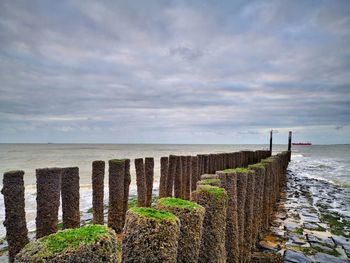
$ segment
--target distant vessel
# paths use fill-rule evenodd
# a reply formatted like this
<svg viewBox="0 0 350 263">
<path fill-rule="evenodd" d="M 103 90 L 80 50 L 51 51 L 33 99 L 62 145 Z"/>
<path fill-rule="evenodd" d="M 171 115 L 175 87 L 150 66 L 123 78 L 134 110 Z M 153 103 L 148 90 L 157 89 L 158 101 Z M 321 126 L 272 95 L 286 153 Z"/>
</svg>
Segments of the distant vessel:
<svg viewBox="0 0 350 263">
<path fill-rule="evenodd" d="M 313 144 L 310 142 L 295 142 L 297 143 L 292 143 L 292 145 L 297 145 L 306 146 L 310 146 Z"/>
</svg>

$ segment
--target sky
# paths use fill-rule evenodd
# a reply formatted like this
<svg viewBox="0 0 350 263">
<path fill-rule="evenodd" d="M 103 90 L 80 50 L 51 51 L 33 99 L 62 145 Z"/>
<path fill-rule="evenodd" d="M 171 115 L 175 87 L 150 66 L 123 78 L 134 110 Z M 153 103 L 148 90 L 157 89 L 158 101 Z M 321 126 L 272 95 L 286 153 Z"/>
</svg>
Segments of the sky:
<svg viewBox="0 0 350 263">
<path fill-rule="evenodd" d="M 0 143 L 216 143 L 221 144 L 268 143 L 270 129 L 274 129 L 274 143 L 287 143 L 288 131 L 293 131 L 293 141 L 310 141 L 316 144 L 350 143 L 350 0 L 265 1 L 206 1 L 202 0 L 150 1 L 35 1 L 1 0 L 0 5 Z"/>
</svg>

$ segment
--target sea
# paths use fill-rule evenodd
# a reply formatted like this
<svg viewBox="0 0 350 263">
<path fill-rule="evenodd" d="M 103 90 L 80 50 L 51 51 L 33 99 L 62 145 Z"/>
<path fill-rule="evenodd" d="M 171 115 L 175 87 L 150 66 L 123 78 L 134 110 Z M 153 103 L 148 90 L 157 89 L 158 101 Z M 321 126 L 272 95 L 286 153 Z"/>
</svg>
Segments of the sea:
<svg viewBox="0 0 350 263">
<path fill-rule="evenodd" d="M 85 211 L 92 207 L 92 195 L 91 178 L 92 162 L 97 159 L 106 161 L 117 158 L 131 158 L 131 195 L 136 194 L 136 178 L 133 159 L 143 157 L 154 157 L 155 165 L 154 190 L 158 190 L 160 171 L 160 157 L 172 154 L 179 155 L 191 155 L 211 153 L 233 152 L 243 150 L 255 150 L 268 149 L 270 145 L 257 144 L 241 145 L 237 144 L 233 145 L 211 145 L 197 144 L 193 145 L 165 144 L 0 144 L 0 185 L 2 189 L 2 177 L 4 172 L 12 170 L 23 170 L 25 174 L 24 179 L 25 183 L 26 213 L 27 226 L 30 231 L 35 229 L 36 205 L 36 181 L 35 172 L 36 168 L 79 166 L 80 180 L 80 210 Z M 314 145 L 310 146 L 292 146 L 292 159 L 288 169 L 298 175 L 323 180 L 346 187 L 350 187 L 350 145 Z M 0 193 L 0 238 L 4 237 L 6 233 L 3 224 L 5 213 L 3 197 Z M 287 150 L 287 145 L 273 145 L 273 154 Z M 106 164 L 105 189 L 105 196 L 108 197 L 108 169 Z M 104 202 L 108 202 L 107 197 Z"/>
</svg>

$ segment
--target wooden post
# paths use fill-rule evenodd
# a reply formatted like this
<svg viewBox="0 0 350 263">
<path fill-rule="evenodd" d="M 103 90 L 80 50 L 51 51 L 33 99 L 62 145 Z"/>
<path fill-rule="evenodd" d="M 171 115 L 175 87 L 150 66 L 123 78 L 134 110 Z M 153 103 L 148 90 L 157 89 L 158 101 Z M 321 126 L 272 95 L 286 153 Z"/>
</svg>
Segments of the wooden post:
<svg viewBox="0 0 350 263">
<path fill-rule="evenodd" d="M 181 156 L 176 156 L 176 164 L 174 182 L 174 196 L 177 198 L 182 198 L 182 160 Z"/>
<path fill-rule="evenodd" d="M 24 192 L 25 192 L 23 176 L 24 176 L 24 171 L 12 171 L 4 173 L 3 180 L 3 188 L 1 192 L 4 196 L 5 212 L 5 218 L 4 225 L 6 228 L 6 238 L 8 243 L 9 255 L 9 262 L 13 262 L 16 255 L 29 241 L 28 236 L 28 232 L 26 224 L 25 209 L 25 197 Z"/>
<path fill-rule="evenodd" d="M 140 207 L 144 207 L 146 204 L 146 182 L 145 178 L 144 167 L 143 158 L 138 158 L 134 160 L 135 164 L 136 175 L 137 191 L 137 206 Z"/>
<path fill-rule="evenodd" d="M 272 155 L 272 149 L 273 135 L 273 130 L 271 130 L 270 133 L 270 155 Z"/>
<path fill-rule="evenodd" d="M 92 166 L 92 176 L 93 204 L 93 223 L 95 224 L 99 224 L 103 225 L 104 223 L 104 205 L 103 201 L 104 197 L 104 181 L 105 167 L 105 163 L 106 162 L 97 160 L 98 161 L 93 161 Z"/>
<path fill-rule="evenodd" d="M 123 229 L 124 192 L 125 163 L 125 160 L 119 159 L 109 160 L 109 196 L 108 219 L 108 226 L 114 229 L 117 233 L 121 233 Z"/>
<path fill-rule="evenodd" d="M 124 181 L 124 194 L 123 211 L 123 220 L 122 218 L 123 224 L 122 222 L 123 226 L 125 222 L 126 213 L 128 209 L 128 202 L 130 185 L 131 181 L 130 166 L 130 159 L 125 159 L 125 169 L 124 174 L 125 172 Z"/>
<path fill-rule="evenodd" d="M 292 137 L 292 131 L 289 131 L 288 144 L 288 151 L 291 151 L 291 147 Z"/>
<path fill-rule="evenodd" d="M 146 188 L 146 205 L 147 207 L 151 207 L 152 201 L 153 183 L 154 177 L 154 158 L 152 157 L 146 157 L 145 160 L 145 170 Z"/>
<path fill-rule="evenodd" d="M 167 187 L 166 191 L 166 195 L 167 197 L 171 197 L 173 196 L 173 192 L 175 176 L 177 161 L 177 157 L 174 155 L 170 155 L 169 158 L 168 170 L 168 174 L 166 182 L 166 187 Z"/>
<path fill-rule="evenodd" d="M 160 160 L 160 172 L 159 191 L 159 198 L 162 198 L 167 196 L 167 188 L 168 172 L 168 168 L 169 158 L 167 157 L 161 157 Z"/>
<path fill-rule="evenodd" d="M 80 226 L 80 212 L 79 203 L 80 199 L 79 192 L 79 167 L 68 167 L 62 169 L 61 193 L 62 203 L 62 211 L 63 225 L 63 229 L 72 228 L 76 228 Z"/>
<path fill-rule="evenodd" d="M 36 196 L 37 204 L 36 231 L 36 238 L 40 238 L 53 233 L 57 232 L 58 214 L 60 203 L 60 196 L 61 174 L 62 168 L 45 168 L 43 169 L 36 169 L 37 198 Z"/>
</svg>

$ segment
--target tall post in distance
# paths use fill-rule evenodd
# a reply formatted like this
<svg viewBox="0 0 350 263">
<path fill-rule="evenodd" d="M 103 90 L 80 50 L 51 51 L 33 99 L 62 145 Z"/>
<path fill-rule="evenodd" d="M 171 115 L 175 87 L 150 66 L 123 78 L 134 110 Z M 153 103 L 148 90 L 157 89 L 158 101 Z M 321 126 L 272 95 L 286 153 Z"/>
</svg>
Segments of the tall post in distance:
<svg viewBox="0 0 350 263">
<path fill-rule="evenodd" d="M 271 130 L 270 133 L 270 155 L 272 155 L 272 149 L 273 135 L 273 130 Z"/>
<path fill-rule="evenodd" d="M 292 131 L 289 131 L 288 144 L 288 151 L 291 151 L 291 147 L 292 137 Z"/>
</svg>

